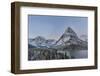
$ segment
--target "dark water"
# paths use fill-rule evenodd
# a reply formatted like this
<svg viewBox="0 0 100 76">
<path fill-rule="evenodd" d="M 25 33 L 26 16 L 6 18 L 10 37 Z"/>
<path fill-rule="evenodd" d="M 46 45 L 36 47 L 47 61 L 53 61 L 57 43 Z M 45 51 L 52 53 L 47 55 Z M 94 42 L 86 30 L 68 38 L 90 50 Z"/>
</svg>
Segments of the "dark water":
<svg viewBox="0 0 100 76">
<path fill-rule="evenodd" d="M 75 59 L 82 58 L 88 58 L 88 50 L 80 50 L 76 51 L 77 50 L 73 51 L 70 51 L 71 57 L 72 55 Z"/>
</svg>

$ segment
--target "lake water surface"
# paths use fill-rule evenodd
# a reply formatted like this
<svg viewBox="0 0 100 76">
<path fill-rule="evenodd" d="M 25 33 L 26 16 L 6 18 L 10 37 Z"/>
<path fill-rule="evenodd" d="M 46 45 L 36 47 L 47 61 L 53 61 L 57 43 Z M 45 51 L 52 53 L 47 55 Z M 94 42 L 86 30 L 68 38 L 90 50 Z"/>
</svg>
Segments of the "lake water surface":
<svg viewBox="0 0 100 76">
<path fill-rule="evenodd" d="M 88 58 L 88 50 L 77 50 L 79 51 L 76 50 L 74 51 L 70 51 L 71 56 L 75 57 L 75 59 L 80 58 Z"/>
</svg>

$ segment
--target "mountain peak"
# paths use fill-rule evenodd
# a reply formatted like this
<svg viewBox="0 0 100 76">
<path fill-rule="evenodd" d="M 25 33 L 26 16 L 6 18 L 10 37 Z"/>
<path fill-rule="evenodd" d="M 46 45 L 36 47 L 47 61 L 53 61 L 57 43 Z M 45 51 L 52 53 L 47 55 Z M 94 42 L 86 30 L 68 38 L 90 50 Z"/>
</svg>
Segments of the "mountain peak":
<svg viewBox="0 0 100 76">
<path fill-rule="evenodd" d="M 45 38 L 41 36 L 38 36 L 33 39 L 37 40 L 45 40 Z"/>
<path fill-rule="evenodd" d="M 66 44 L 68 42 L 73 42 L 71 43 L 75 42 L 77 42 L 75 41 L 79 39 L 78 38 L 77 34 L 73 31 L 71 27 L 68 27 L 59 39 L 59 40 L 55 43 L 59 45 L 60 44 Z"/>
<path fill-rule="evenodd" d="M 71 27 L 69 27 L 65 30 L 68 31 L 73 31 Z"/>
<path fill-rule="evenodd" d="M 68 27 L 65 31 L 65 33 L 72 33 L 76 35 L 77 34 L 73 31 L 71 27 Z"/>
</svg>

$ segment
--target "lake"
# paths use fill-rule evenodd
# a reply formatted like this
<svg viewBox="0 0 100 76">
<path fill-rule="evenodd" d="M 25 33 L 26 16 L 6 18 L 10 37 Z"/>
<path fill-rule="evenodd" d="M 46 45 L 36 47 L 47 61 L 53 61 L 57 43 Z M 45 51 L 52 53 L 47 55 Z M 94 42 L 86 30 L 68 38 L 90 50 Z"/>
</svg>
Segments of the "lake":
<svg viewBox="0 0 100 76">
<path fill-rule="evenodd" d="M 75 58 L 75 59 L 82 58 L 88 58 L 88 50 L 73 50 L 75 51 L 70 51 L 71 56 Z"/>
</svg>

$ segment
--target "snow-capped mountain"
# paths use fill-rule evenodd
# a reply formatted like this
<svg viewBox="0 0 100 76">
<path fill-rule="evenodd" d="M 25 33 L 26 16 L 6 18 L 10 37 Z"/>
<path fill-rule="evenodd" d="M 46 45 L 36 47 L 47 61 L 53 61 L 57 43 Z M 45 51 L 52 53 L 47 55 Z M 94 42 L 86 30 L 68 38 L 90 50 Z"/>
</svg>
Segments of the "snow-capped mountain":
<svg viewBox="0 0 100 76">
<path fill-rule="evenodd" d="M 41 36 L 39 36 L 33 39 L 29 39 L 29 44 L 30 44 L 37 47 L 48 47 L 52 46 L 55 42 L 56 41 L 52 39 L 48 39 L 48 40 Z"/>
<path fill-rule="evenodd" d="M 60 38 L 59 36 L 59 39 L 57 41 L 52 39 L 46 39 L 43 37 L 39 36 L 35 37 L 37 38 L 29 39 L 29 44 L 36 47 L 41 48 L 41 47 L 44 48 L 42 47 L 47 48 L 66 48 L 64 47 L 70 48 L 74 48 L 72 47 L 77 48 L 81 48 L 79 49 L 83 48 L 87 48 L 87 42 L 80 39 L 77 35 L 72 29 L 73 28 L 68 27 L 65 31 L 61 36 Z"/>
<path fill-rule="evenodd" d="M 75 33 L 69 26 L 58 40 L 56 43 L 56 45 L 65 45 L 67 43 L 69 46 L 70 44 L 71 43 L 76 44 L 76 39 L 78 39 L 78 37 L 76 33 Z M 73 43 L 73 41 L 74 41 L 74 42 Z"/>
<path fill-rule="evenodd" d="M 87 47 L 87 42 L 82 40 L 78 38 L 77 34 L 69 27 L 68 27 L 62 35 L 58 40 L 59 41 L 56 41 L 55 45 L 60 46 L 62 46 L 67 47 L 68 45 L 68 47 L 73 45 L 74 46 L 77 48 L 77 47 L 80 48 L 78 47 L 83 48 Z"/>
</svg>

